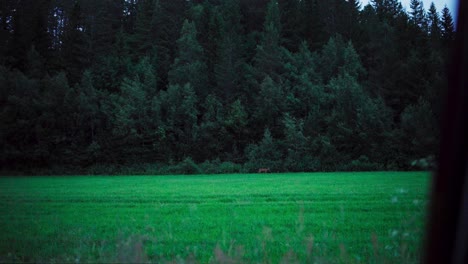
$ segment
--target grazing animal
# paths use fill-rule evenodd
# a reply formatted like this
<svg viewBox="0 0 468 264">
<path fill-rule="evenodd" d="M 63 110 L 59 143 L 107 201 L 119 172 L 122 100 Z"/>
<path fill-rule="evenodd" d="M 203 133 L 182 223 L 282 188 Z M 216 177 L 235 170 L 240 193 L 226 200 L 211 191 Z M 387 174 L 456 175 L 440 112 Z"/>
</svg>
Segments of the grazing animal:
<svg viewBox="0 0 468 264">
<path fill-rule="evenodd" d="M 270 169 L 268 168 L 259 168 L 258 173 L 263 173 L 261 172 L 265 173 L 270 172 Z"/>
</svg>

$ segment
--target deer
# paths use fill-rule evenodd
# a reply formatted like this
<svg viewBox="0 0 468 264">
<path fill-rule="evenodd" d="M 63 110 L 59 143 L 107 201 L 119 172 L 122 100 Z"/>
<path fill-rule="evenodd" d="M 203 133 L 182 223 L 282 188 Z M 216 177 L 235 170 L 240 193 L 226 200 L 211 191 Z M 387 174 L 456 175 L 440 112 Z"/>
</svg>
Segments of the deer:
<svg viewBox="0 0 468 264">
<path fill-rule="evenodd" d="M 261 172 L 265 173 L 270 172 L 270 169 L 268 168 L 259 168 L 258 173 L 263 173 Z"/>
</svg>

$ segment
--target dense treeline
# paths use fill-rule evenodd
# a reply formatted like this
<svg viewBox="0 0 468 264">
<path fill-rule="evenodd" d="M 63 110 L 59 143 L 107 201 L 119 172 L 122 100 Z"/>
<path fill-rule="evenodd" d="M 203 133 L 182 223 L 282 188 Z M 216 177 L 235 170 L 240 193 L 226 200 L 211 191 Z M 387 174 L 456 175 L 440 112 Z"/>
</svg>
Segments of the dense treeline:
<svg viewBox="0 0 468 264">
<path fill-rule="evenodd" d="M 439 13 L 433 4 L 426 11 L 420 1 L 413 0 L 407 12 L 397 0 L 375 0 L 362 8 L 358 0 L 197 0 L 24 0 L 4 0 L 0 12 L 0 123 L 1 164 L 4 169 L 19 170 L 62 166 L 71 172 L 98 167 L 108 168 L 144 166 L 155 168 L 160 172 L 190 172 L 251 171 L 263 166 L 275 171 L 409 169 L 413 161 L 434 155 L 437 145 L 440 95 L 446 85 L 446 64 L 454 30 L 451 14 L 446 7 Z"/>
</svg>

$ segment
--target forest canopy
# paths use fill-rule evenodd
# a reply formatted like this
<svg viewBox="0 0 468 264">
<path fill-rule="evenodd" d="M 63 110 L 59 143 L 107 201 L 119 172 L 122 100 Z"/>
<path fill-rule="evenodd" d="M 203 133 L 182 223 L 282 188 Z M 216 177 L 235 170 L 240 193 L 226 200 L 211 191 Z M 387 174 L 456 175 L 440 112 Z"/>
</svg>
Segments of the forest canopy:
<svg viewBox="0 0 468 264">
<path fill-rule="evenodd" d="M 107 173 L 129 168 L 140 173 L 152 168 L 158 173 L 179 173 L 255 171 L 259 168 L 268 168 L 272 171 L 394 170 L 411 169 L 421 163 L 429 164 L 437 149 L 441 97 L 447 85 L 446 65 L 454 35 L 453 19 L 447 7 L 438 11 L 433 3 L 426 11 L 419 0 L 411 0 L 410 10 L 404 10 L 398 0 L 375 0 L 363 7 L 358 0 L 134 0 L 4 0 L 0 8 L 0 128 L 1 165 L 4 170 L 13 171 L 60 168 L 67 172 Z"/>
</svg>

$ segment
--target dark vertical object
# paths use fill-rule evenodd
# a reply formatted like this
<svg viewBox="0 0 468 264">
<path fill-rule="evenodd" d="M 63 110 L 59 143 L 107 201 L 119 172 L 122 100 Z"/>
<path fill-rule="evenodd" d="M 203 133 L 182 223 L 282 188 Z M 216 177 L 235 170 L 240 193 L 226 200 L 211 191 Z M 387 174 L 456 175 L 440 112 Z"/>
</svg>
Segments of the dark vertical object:
<svg viewBox="0 0 468 264">
<path fill-rule="evenodd" d="M 442 133 L 440 151 L 439 167 L 433 183 L 430 217 L 427 236 L 425 263 L 468 263 L 468 203 L 467 199 L 468 191 L 467 156 L 468 144 L 468 84 L 467 80 L 468 64 L 468 46 L 466 40 L 468 32 L 467 5 L 466 1 L 459 1 L 458 18 L 456 38 L 453 48 L 452 68 L 449 77 L 449 88 L 447 92 L 445 110 L 442 126 Z"/>
</svg>

